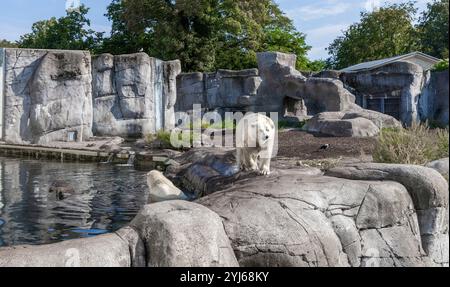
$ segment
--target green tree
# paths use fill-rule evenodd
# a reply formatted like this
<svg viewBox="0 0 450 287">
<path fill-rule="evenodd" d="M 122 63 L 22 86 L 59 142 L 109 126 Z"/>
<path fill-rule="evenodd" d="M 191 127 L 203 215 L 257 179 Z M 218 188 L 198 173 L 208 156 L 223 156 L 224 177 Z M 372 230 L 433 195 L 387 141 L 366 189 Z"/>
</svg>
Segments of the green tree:
<svg viewBox="0 0 450 287">
<path fill-rule="evenodd" d="M 171 1 L 161 0 L 114 0 L 109 7 L 107 15 L 113 24 L 111 38 L 105 39 L 103 50 L 113 52 L 135 52 L 142 50 L 153 56 L 166 60 L 175 59 L 181 59 L 184 71 L 211 71 L 219 68 L 232 69 L 239 69 L 256 67 L 256 52 L 268 50 L 278 50 L 286 52 L 296 53 L 299 59 L 298 66 L 307 69 L 309 62 L 305 55 L 310 48 L 306 44 L 304 35 L 296 30 L 292 23 L 272 0 L 175 0 Z"/>
<path fill-rule="evenodd" d="M 328 48 L 330 57 L 327 61 L 327 65 L 331 68 L 340 69 L 363 62 L 385 58 L 403 54 L 411 52 L 417 49 L 417 35 L 416 30 L 413 24 L 414 18 L 417 11 L 412 1 L 406 3 L 389 5 L 371 13 L 367 12 L 362 12 L 360 22 L 353 24 L 339 37 L 332 42 Z"/>
<path fill-rule="evenodd" d="M 89 29 L 90 21 L 85 17 L 89 9 L 82 5 L 78 11 L 67 12 L 67 15 L 58 19 L 54 17 L 48 20 L 45 20 L 34 23 L 32 27 L 32 32 L 24 35 L 20 39 L 18 43 L 20 48 L 53 49 L 93 50 L 96 49 L 101 41 L 102 33 L 97 33 L 91 29 Z"/>
<path fill-rule="evenodd" d="M 17 44 L 4 39 L 0 39 L 0 48 L 15 48 L 19 46 Z"/>
<path fill-rule="evenodd" d="M 107 8 L 107 13 L 104 15 L 109 19 L 112 24 L 110 37 L 104 37 L 102 45 L 96 52 L 100 53 L 102 52 L 114 54 L 126 54 L 138 52 L 142 50 L 149 51 L 149 47 L 150 39 L 148 39 L 148 33 L 139 33 L 139 31 L 132 31 L 128 26 L 125 16 L 125 7 L 122 0 L 113 0 Z"/>
<path fill-rule="evenodd" d="M 449 0 L 435 0 L 427 5 L 427 10 L 423 12 L 419 20 L 419 23 L 417 27 L 419 32 L 420 46 L 422 51 L 438 58 L 448 58 L 449 56 Z"/>
</svg>

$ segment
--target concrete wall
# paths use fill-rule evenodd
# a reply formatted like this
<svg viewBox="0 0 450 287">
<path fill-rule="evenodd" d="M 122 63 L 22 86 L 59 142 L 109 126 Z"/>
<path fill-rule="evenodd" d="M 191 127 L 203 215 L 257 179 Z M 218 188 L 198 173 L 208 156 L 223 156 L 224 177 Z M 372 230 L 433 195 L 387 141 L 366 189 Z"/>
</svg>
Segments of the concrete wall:
<svg viewBox="0 0 450 287">
<path fill-rule="evenodd" d="M 9 143 L 22 144 L 44 144 L 57 140 L 66 140 L 69 133 L 76 133 L 78 141 L 92 136 L 92 98 L 91 75 L 91 61 L 89 52 L 77 51 L 39 50 L 25 49 L 9 49 L 5 51 L 4 72 L 4 93 L 3 97 L 4 103 L 4 112 L 3 119 L 4 127 L 3 140 Z"/>
<path fill-rule="evenodd" d="M 13 144 L 38 144 L 45 145 L 54 141 L 67 141 L 75 135 L 75 141 L 82 141 L 95 135 L 132 137 L 155 132 L 161 129 L 172 129 L 175 121 L 174 108 L 176 100 L 176 77 L 181 71 L 180 61 L 162 62 L 143 53 L 115 56 L 107 54 L 96 57 L 92 60 L 89 51 L 68 51 L 7 48 L 0 50 L 0 131 L 0 140 Z"/>
<path fill-rule="evenodd" d="M 426 80 L 426 74 L 421 66 L 408 62 L 396 62 L 373 70 L 349 73 L 341 73 L 340 78 L 344 84 L 349 87 L 357 94 L 360 99 L 357 103 L 364 105 L 364 101 L 368 99 L 393 98 L 400 99 L 399 109 L 400 121 L 408 125 L 415 121 L 420 121 L 419 107 L 418 103 Z"/>
<path fill-rule="evenodd" d="M 109 54 L 104 54 L 95 58 L 93 62 L 93 88 L 94 110 L 94 122 L 93 126 L 94 134 L 99 135 L 138 136 L 150 133 L 154 133 L 162 129 L 173 129 L 175 119 L 174 108 L 176 97 L 176 77 L 181 71 L 180 61 L 166 62 L 150 57 L 144 53 L 135 54 L 114 56 Z"/>
<path fill-rule="evenodd" d="M 4 48 L 0 48 L 0 141 L 3 137 L 3 131 L 4 125 L 3 121 L 4 117 L 3 118 L 4 102 L 4 71 L 5 53 Z"/>
<path fill-rule="evenodd" d="M 422 93 L 419 103 L 419 110 L 422 120 L 428 120 L 433 123 L 437 124 L 441 126 L 449 126 L 449 71 L 448 71 L 436 72 L 431 72 L 428 76 L 428 80 L 426 85 Z"/>
<path fill-rule="evenodd" d="M 249 110 L 251 106 L 255 104 L 256 99 L 261 81 L 257 68 L 239 71 L 219 70 L 214 73 L 196 73 L 180 74 L 177 79 L 177 96 L 176 111 L 187 111 L 192 110 L 194 104 L 201 104 L 203 109 L 214 110 L 220 110 L 245 111 Z"/>
</svg>

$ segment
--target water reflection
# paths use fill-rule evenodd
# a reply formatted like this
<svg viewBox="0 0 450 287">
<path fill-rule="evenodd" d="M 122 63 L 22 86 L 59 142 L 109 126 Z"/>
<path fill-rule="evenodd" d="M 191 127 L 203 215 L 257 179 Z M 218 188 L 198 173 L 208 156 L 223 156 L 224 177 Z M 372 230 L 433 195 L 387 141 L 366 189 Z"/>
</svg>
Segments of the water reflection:
<svg viewBox="0 0 450 287">
<path fill-rule="evenodd" d="M 23 244 L 41 244 L 76 238 L 93 236 L 116 230 L 130 222 L 146 201 L 148 195 L 145 175 L 146 171 L 138 171 L 132 168 L 107 165 L 72 163 L 65 163 L 5 158 L 0 157 L 0 246 L 9 246 Z M 64 180 L 73 186 L 76 193 L 61 201 L 57 200 L 55 194 L 47 191 L 54 180 Z"/>
</svg>

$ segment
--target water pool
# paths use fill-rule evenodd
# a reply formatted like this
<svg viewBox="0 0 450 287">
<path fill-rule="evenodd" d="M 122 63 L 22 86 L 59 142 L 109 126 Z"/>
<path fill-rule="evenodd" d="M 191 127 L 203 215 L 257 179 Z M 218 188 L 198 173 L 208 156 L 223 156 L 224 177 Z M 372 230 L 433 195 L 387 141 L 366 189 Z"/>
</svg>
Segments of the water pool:
<svg viewBox="0 0 450 287">
<path fill-rule="evenodd" d="M 25 244 L 44 244 L 57 242 L 70 239 L 89 237 L 118 230 L 130 222 L 145 203 L 148 196 L 148 190 L 146 182 L 146 171 L 140 170 L 130 167 L 107 164 L 85 163 L 65 163 L 0 157 L 0 246 L 11 246 Z M 74 189 L 75 193 L 62 200 L 57 200 L 55 194 L 48 191 L 51 184 L 57 180 L 67 181 Z"/>
</svg>

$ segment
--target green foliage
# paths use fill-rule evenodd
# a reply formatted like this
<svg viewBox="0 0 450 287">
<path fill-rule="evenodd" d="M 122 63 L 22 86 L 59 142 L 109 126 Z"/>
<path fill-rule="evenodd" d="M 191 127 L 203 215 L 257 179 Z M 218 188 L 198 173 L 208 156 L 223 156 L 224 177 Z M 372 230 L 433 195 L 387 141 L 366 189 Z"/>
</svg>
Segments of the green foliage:
<svg viewBox="0 0 450 287">
<path fill-rule="evenodd" d="M 165 60 L 180 59 L 183 66 L 183 71 L 210 71 L 218 69 L 242 69 L 256 67 L 256 53 L 261 51 L 272 50 L 294 53 L 298 56 L 297 68 L 308 70 L 312 68 L 317 69 L 318 63 L 309 63 L 306 54 L 310 47 L 305 44 L 305 35 L 295 30 L 291 20 L 285 16 L 273 0 L 197 0 L 193 1 L 181 0 L 172 1 L 158 0 L 114 0 L 108 8 L 107 15 L 112 22 L 112 36 L 104 40 L 103 52 L 119 53 L 144 51 L 151 55 Z"/>
<path fill-rule="evenodd" d="M 449 0 L 435 0 L 432 2 L 427 4 L 427 10 L 423 12 L 419 20 L 417 27 L 419 35 L 419 42 L 421 49 L 421 51 L 438 58 L 449 58 L 449 50 L 448 46 L 449 40 Z"/>
<path fill-rule="evenodd" d="M 20 48 L 53 49 L 64 49 L 87 50 L 95 50 L 101 41 L 102 33 L 98 33 L 88 28 L 90 25 L 90 21 L 85 17 L 89 9 L 81 5 L 79 11 L 68 12 L 66 16 L 57 19 L 54 17 L 48 20 L 45 20 L 34 23 L 32 27 L 32 32 L 21 36 L 20 40 L 18 43 Z"/>
<path fill-rule="evenodd" d="M 449 60 L 448 58 L 446 59 L 441 61 L 434 66 L 432 70 L 435 71 L 442 71 L 449 70 Z"/>
<path fill-rule="evenodd" d="M 195 126 L 201 128 L 201 130 L 210 129 L 234 129 L 236 128 L 236 124 L 235 121 L 227 120 L 224 121 L 215 123 L 199 122 L 196 122 Z M 190 127 L 191 130 L 195 129 L 194 128 L 194 123 L 191 122 Z"/>
<path fill-rule="evenodd" d="M 430 129 L 427 124 L 417 124 L 407 129 L 396 130 L 394 129 L 383 129 L 378 139 L 373 156 L 376 162 L 423 165 L 435 160 L 441 159 L 449 156 L 449 129 Z"/>
<path fill-rule="evenodd" d="M 323 60 L 317 60 L 313 61 L 309 61 L 306 68 L 296 67 L 303 71 L 319 72 L 325 70 L 327 66 L 327 62 Z"/>
<path fill-rule="evenodd" d="M 414 51 L 420 51 L 438 58 L 449 58 L 448 44 L 449 40 L 449 0 L 435 0 L 427 4 L 427 9 L 420 15 L 419 20 L 415 18 L 417 10 L 414 6 L 415 2 L 408 2 L 401 4 L 394 4 L 383 7 L 378 11 L 361 13 L 361 18 L 359 22 L 352 25 L 328 47 L 330 57 L 327 61 L 327 68 L 340 69 L 366 61 L 376 60 L 408 53 Z M 418 20 L 417 25 L 413 24 Z"/>
<path fill-rule="evenodd" d="M 171 141 L 171 133 L 167 131 L 161 130 L 154 134 L 149 134 L 145 136 L 146 143 L 153 144 L 157 142 L 160 147 L 165 148 L 172 148 Z"/>
<path fill-rule="evenodd" d="M 307 121 L 305 120 L 306 121 L 295 122 L 291 121 L 281 120 L 282 121 L 278 121 L 278 128 L 279 130 L 292 129 L 302 129 L 305 125 Z"/>
<path fill-rule="evenodd" d="M 17 44 L 3 39 L 1 39 L 0 42 L 0 48 L 17 48 L 18 46 Z"/>
<path fill-rule="evenodd" d="M 172 135 L 170 131 L 159 130 L 156 134 L 149 134 L 145 136 L 145 141 L 153 147 L 151 148 L 170 149 L 176 149 L 181 150 L 188 149 L 187 147 L 183 147 L 177 148 L 172 145 L 171 141 L 171 137 Z M 186 131 L 184 132 L 189 132 L 189 141 L 191 146 L 193 145 L 195 141 L 200 141 L 201 137 L 201 135 L 196 134 L 198 133 L 194 133 L 191 131 Z M 179 140 L 182 140 L 181 135 L 180 133 L 180 137 Z"/>
<path fill-rule="evenodd" d="M 414 17 L 416 13 L 416 9 L 413 2 L 399 4 L 394 4 L 380 8 L 380 10 L 371 13 L 367 12 L 361 13 L 361 21 L 352 25 L 328 47 L 330 58 L 326 61 L 329 67 L 335 69 L 341 69 L 358 63 L 390 57 L 407 53 L 414 51 L 417 47 L 416 42 L 416 30 L 413 24 Z"/>
<path fill-rule="evenodd" d="M 225 129 L 229 130 L 234 129 L 236 128 L 236 124 L 235 121 L 227 120 L 217 123 L 215 123 L 211 125 L 205 124 L 206 128 L 211 129 Z"/>
</svg>

